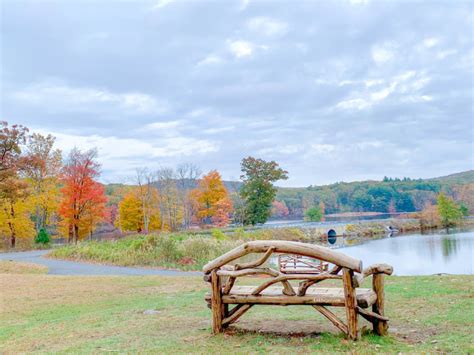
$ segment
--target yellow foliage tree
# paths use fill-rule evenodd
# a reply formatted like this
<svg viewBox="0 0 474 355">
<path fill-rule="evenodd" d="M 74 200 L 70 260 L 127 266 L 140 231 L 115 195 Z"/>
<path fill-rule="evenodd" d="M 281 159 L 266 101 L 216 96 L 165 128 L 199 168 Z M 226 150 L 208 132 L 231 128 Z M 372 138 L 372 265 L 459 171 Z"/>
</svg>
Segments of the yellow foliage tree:
<svg viewBox="0 0 474 355">
<path fill-rule="evenodd" d="M 32 239 L 35 234 L 34 224 L 31 219 L 31 215 L 33 207 L 33 204 L 26 194 L 10 194 L 6 197 L 0 199 L 0 233 L 5 236 L 8 236 L 10 240 L 10 246 L 14 248 L 16 244 L 17 238 Z"/>
<path fill-rule="evenodd" d="M 161 226 L 161 220 L 160 222 L 158 203 L 159 205 L 159 197 L 157 188 L 152 188 L 150 194 L 150 198 L 145 206 L 145 214 L 144 211 L 143 204 L 140 198 L 138 189 L 133 190 L 126 194 L 123 199 L 119 204 L 119 213 L 118 226 L 123 231 L 132 231 L 140 233 L 144 230 L 144 221 L 146 217 L 148 220 L 148 231 L 154 231 L 159 230 Z"/>
</svg>

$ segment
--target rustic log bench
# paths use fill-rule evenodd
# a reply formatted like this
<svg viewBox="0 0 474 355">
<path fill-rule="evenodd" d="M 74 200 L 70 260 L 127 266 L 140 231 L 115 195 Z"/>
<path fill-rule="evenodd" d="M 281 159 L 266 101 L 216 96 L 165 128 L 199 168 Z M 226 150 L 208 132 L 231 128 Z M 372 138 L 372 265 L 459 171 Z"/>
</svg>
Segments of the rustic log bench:
<svg viewBox="0 0 474 355">
<path fill-rule="evenodd" d="M 379 335 L 386 335 L 388 318 L 384 314 L 384 274 L 391 275 L 394 268 L 385 264 L 379 264 L 363 269 L 361 261 L 331 249 L 311 244 L 285 241 L 252 241 L 243 244 L 203 266 L 204 280 L 211 283 L 211 291 L 205 298 L 212 311 L 212 328 L 214 333 L 221 333 L 225 327 L 235 322 L 254 305 L 311 305 L 329 320 L 349 338 L 354 340 L 358 338 L 358 314 L 372 323 L 374 332 Z M 273 254 L 295 255 L 313 259 L 331 266 L 319 273 L 305 271 L 304 267 L 300 273 L 293 272 L 286 274 L 269 267 L 263 266 Z M 237 286 L 233 284 L 239 277 L 264 276 L 262 285 L 257 286 Z M 252 253 L 264 253 L 261 257 L 253 262 L 235 263 L 239 258 Z M 342 280 L 342 287 L 314 287 L 323 280 Z M 345 307 L 346 324 L 330 310 L 327 306 Z M 372 289 L 359 288 L 365 278 L 372 275 Z M 290 282 L 292 280 L 300 280 L 298 287 Z M 231 310 L 228 305 L 234 305 Z"/>
</svg>

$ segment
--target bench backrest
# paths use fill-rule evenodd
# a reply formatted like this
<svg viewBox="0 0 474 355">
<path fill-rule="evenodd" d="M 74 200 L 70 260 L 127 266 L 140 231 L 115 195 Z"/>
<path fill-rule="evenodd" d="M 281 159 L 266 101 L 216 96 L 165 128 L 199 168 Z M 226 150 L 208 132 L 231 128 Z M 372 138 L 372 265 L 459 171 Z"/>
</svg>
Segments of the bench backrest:
<svg viewBox="0 0 474 355">
<path fill-rule="evenodd" d="M 267 240 L 265 241 L 253 241 L 247 242 L 237 247 L 206 264 L 203 268 L 204 274 L 209 274 L 213 269 L 217 269 L 245 255 L 252 253 L 266 253 L 270 250 L 274 253 L 279 253 L 300 255 L 328 262 L 335 265 L 361 273 L 362 271 L 362 262 L 357 259 L 328 248 L 312 244 L 288 241 Z"/>
</svg>

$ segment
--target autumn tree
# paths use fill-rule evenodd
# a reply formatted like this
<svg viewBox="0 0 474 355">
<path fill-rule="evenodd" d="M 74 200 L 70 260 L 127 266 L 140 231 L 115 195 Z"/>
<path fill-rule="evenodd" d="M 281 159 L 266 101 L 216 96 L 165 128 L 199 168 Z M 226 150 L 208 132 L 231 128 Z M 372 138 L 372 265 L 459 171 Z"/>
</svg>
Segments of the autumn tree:
<svg viewBox="0 0 474 355">
<path fill-rule="evenodd" d="M 222 181 L 221 176 L 216 170 L 212 170 L 199 181 L 198 186 L 193 192 L 192 195 L 195 202 L 195 213 L 198 220 L 201 224 L 211 224 L 219 226 L 224 226 L 228 224 L 230 220 L 229 216 L 232 211 L 232 203 L 229 197 L 229 194 Z"/>
<path fill-rule="evenodd" d="M 8 235 L 9 239 L 9 245 L 11 248 L 15 248 L 17 239 L 19 237 L 28 238 L 34 236 L 35 232 L 33 223 L 30 217 L 32 208 L 28 189 L 24 181 L 10 177 L 4 183 L 6 185 L 2 187 L 2 194 L 0 198 L 0 230 L 1 234 Z"/>
<path fill-rule="evenodd" d="M 134 232 L 141 233 L 144 229 L 144 221 L 145 221 L 142 202 L 139 197 L 139 189 L 134 189 L 127 193 L 119 204 L 119 222 L 118 226 L 122 232 L 132 231 Z M 158 206 L 159 203 L 158 190 L 152 186 L 150 204 L 149 203 L 150 209 L 148 210 L 149 218 L 147 219 L 148 223 L 148 231 L 152 231 L 159 230 L 161 226 Z"/>
<path fill-rule="evenodd" d="M 284 218 L 288 216 L 289 214 L 289 210 L 284 201 L 274 200 L 272 203 L 272 208 L 271 212 L 273 216 L 280 218 Z"/>
<path fill-rule="evenodd" d="M 271 214 L 271 206 L 276 194 L 276 189 L 272 184 L 278 180 L 287 179 L 287 171 L 280 168 L 278 164 L 274 161 L 267 162 L 261 159 L 257 159 L 252 157 L 242 159 L 241 166 L 243 185 L 240 191 L 241 196 L 245 202 L 245 210 L 244 223 L 254 225 L 258 223 L 265 223 Z"/>
<path fill-rule="evenodd" d="M 159 207 L 160 200 L 157 196 L 156 186 L 156 173 L 153 172 L 146 168 L 136 170 L 136 179 L 137 189 L 135 192 L 135 196 L 139 199 L 141 206 L 142 223 L 140 230 L 147 234 L 149 233 L 150 229 L 150 224 L 154 214 L 159 213 L 157 210 Z M 125 216 L 121 214 L 120 217 Z"/>
<path fill-rule="evenodd" d="M 181 164 L 176 168 L 177 181 L 180 203 L 182 205 L 183 217 L 183 227 L 188 228 L 192 221 L 193 208 L 192 203 L 190 191 L 196 187 L 197 181 L 201 174 L 201 170 L 196 165 L 189 163 Z"/>
<path fill-rule="evenodd" d="M 156 171 L 157 184 L 159 191 L 159 200 L 160 218 L 162 226 L 161 229 L 173 231 L 177 230 L 182 225 L 183 219 L 183 207 L 180 203 L 180 198 L 177 183 L 176 175 L 173 169 L 164 166 Z"/>
<path fill-rule="evenodd" d="M 0 121 L 0 183 L 2 183 L 6 180 L 12 178 L 17 178 L 19 170 L 21 170 L 23 164 L 21 153 L 22 153 L 21 146 L 26 143 L 28 130 L 26 127 L 19 125 L 15 125 L 9 126 L 7 122 L 3 121 Z"/>
<path fill-rule="evenodd" d="M 97 152 L 95 149 L 83 152 L 75 147 L 69 154 L 68 160 L 62 170 L 61 179 L 62 187 L 62 199 L 59 208 L 59 212 L 63 219 L 68 232 L 69 242 L 76 242 L 80 239 L 90 234 L 93 229 L 106 215 L 106 211 L 105 204 L 107 200 L 103 186 L 95 180 L 99 175 L 99 171 L 100 165 L 96 162 Z"/>
<path fill-rule="evenodd" d="M 437 200 L 438 210 L 441 220 L 443 227 L 449 227 L 459 222 L 462 218 L 462 211 L 456 203 L 452 198 L 448 197 L 443 193 L 440 193 Z"/>
<path fill-rule="evenodd" d="M 425 228 L 434 228 L 439 226 L 441 221 L 438 206 L 434 205 L 430 202 L 426 202 L 426 203 L 423 209 L 420 214 L 420 225 L 422 229 Z"/>
<path fill-rule="evenodd" d="M 26 162 L 24 170 L 29 183 L 30 183 L 34 207 L 34 216 L 36 233 L 38 232 L 48 224 L 50 218 L 57 210 L 59 203 L 59 194 L 58 179 L 61 168 L 62 161 L 61 151 L 57 149 L 53 149 L 55 139 L 52 135 L 44 136 L 34 132 L 28 139 L 27 147 Z"/>
<path fill-rule="evenodd" d="M 9 126 L 7 122 L 0 122 L 0 213 L 0 232 L 9 236 L 10 243 L 10 247 L 14 248 L 16 244 L 16 240 L 17 236 L 30 236 L 34 235 L 34 230 L 31 230 L 30 209 L 28 184 L 20 178 L 25 166 L 25 160 L 22 154 L 22 147 L 26 142 L 28 129 L 20 125 L 15 125 Z"/>
</svg>

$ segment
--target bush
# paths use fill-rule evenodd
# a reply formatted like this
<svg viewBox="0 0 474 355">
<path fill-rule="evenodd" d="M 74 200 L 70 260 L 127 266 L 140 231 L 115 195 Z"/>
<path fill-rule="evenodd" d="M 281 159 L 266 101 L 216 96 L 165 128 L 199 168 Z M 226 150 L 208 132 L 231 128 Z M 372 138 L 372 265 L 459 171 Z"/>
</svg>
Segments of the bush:
<svg viewBox="0 0 474 355">
<path fill-rule="evenodd" d="M 50 243 L 50 237 L 48 233 L 47 233 L 45 229 L 41 228 L 35 238 L 35 243 L 37 244 L 41 244 L 45 245 Z"/>
<path fill-rule="evenodd" d="M 319 206 L 315 206 L 310 208 L 305 212 L 305 220 L 312 222 L 318 222 L 322 220 L 323 214 L 320 207 Z"/>
<path fill-rule="evenodd" d="M 227 238 L 227 237 L 222 230 L 215 228 L 211 231 L 211 233 L 212 237 L 217 240 L 226 240 Z"/>
</svg>

